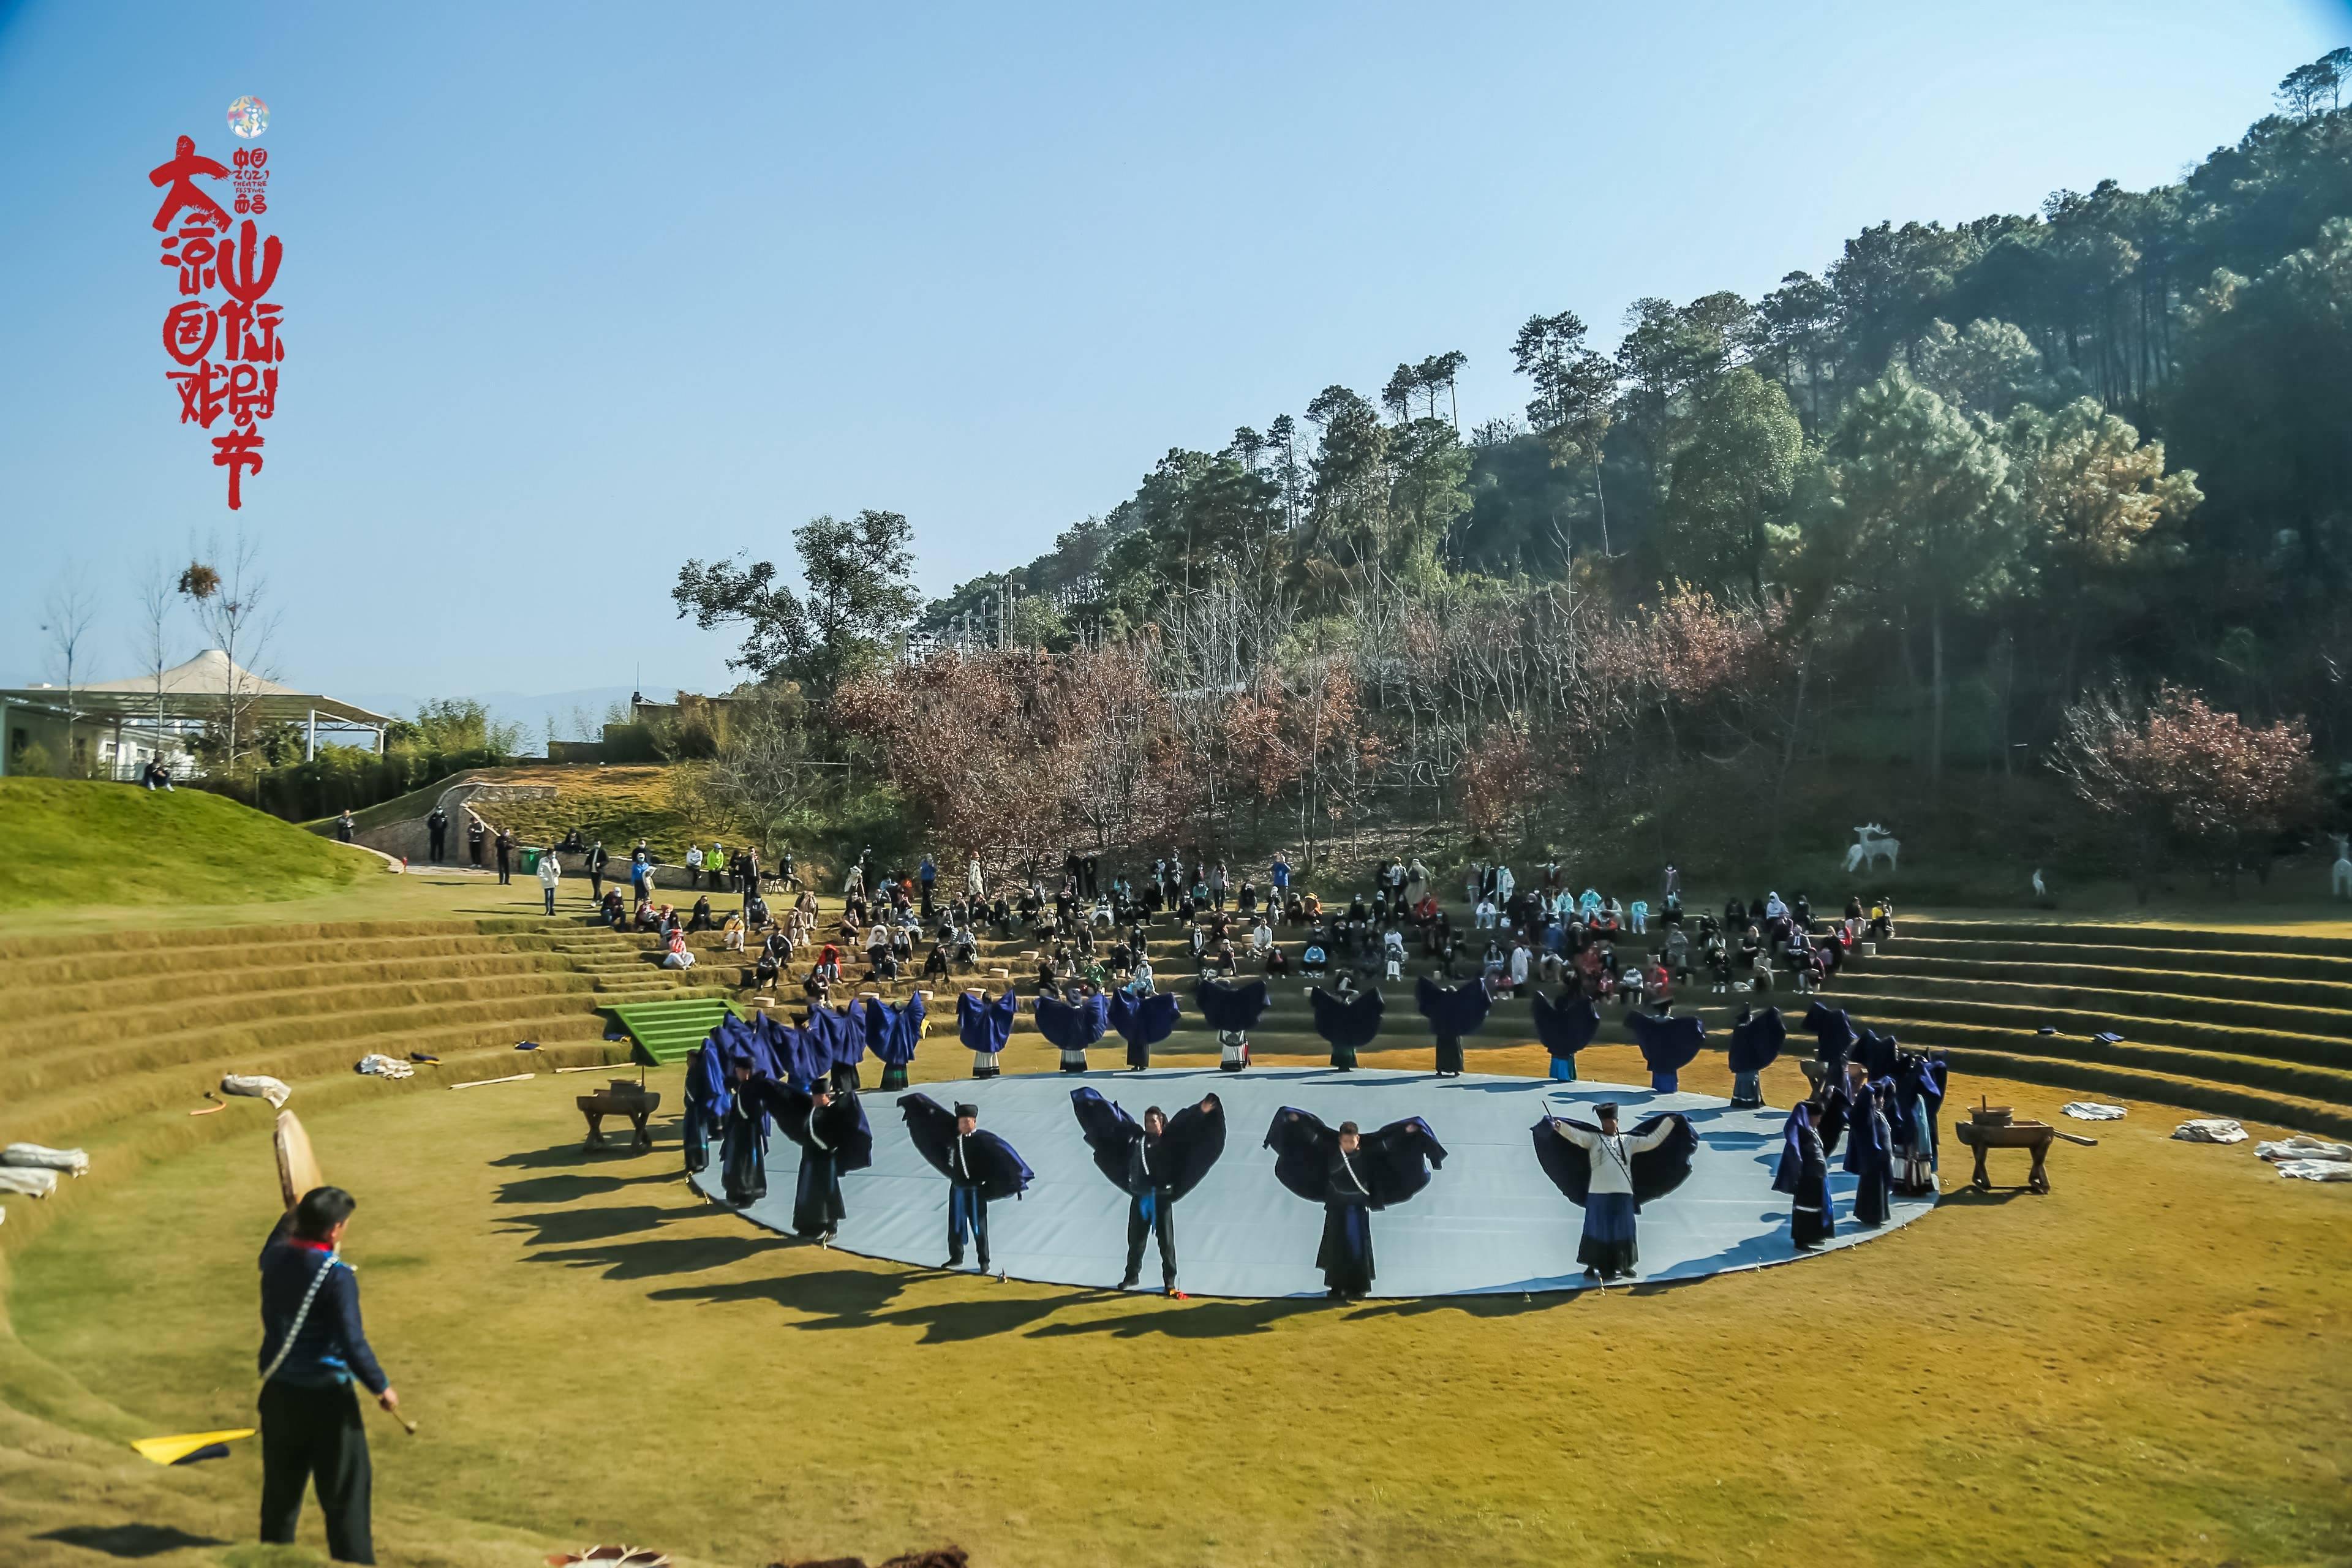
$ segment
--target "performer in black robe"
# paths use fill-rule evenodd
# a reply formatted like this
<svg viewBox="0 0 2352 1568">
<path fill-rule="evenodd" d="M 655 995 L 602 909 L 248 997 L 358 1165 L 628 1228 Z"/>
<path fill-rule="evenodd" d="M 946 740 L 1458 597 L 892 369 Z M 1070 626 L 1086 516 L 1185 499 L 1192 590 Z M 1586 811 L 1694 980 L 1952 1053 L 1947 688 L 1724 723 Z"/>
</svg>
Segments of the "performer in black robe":
<svg viewBox="0 0 2352 1568">
<path fill-rule="evenodd" d="M 1638 1260 L 1636 1217 L 1643 1203 L 1665 1196 L 1687 1180 L 1698 1142 L 1688 1119 L 1675 1112 L 1647 1118 L 1627 1133 L 1619 1129 L 1617 1105 L 1604 1102 L 1594 1107 L 1599 1125 L 1546 1115 L 1533 1126 L 1534 1149 L 1540 1167 L 1568 1198 L 1585 1211 L 1578 1258 L 1589 1278 L 1603 1282 L 1633 1274 Z"/>
<path fill-rule="evenodd" d="M 1174 993 L 1158 993 L 1139 997 L 1123 989 L 1113 993 L 1108 1005 L 1108 1022 L 1127 1042 L 1127 1064 L 1131 1071 L 1146 1071 L 1150 1067 L 1151 1047 L 1168 1037 L 1181 1014 L 1180 1001 Z"/>
<path fill-rule="evenodd" d="M 1345 996 L 1317 985 L 1309 993 L 1317 1033 L 1330 1045 L 1329 1067 L 1339 1071 L 1353 1070 L 1357 1066 L 1357 1052 L 1379 1035 L 1384 1012 L 1384 998 L 1378 987 Z"/>
<path fill-rule="evenodd" d="M 765 1079 L 755 1079 L 746 1091 L 755 1096 L 801 1152 L 793 1219 L 794 1234 L 830 1245 L 845 1214 L 840 1177 L 844 1172 L 866 1169 L 871 1164 L 872 1135 L 858 1097 L 855 1090 L 835 1091 L 831 1077 L 818 1077 L 809 1091 Z"/>
<path fill-rule="evenodd" d="M 1060 1049 L 1060 1070 L 1066 1073 L 1083 1073 L 1087 1069 L 1087 1048 L 1101 1040 L 1108 1023 L 1108 998 L 1090 987 L 1075 1003 L 1040 992 L 1034 1001 L 1034 1009 L 1041 1035 Z"/>
<path fill-rule="evenodd" d="M 1256 1026 L 1271 998 L 1266 983 L 1262 978 L 1241 984 L 1202 977 L 1196 989 L 1196 1002 L 1204 1019 L 1217 1031 L 1222 1047 L 1220 1070 L 1241 1071 L 1249 1064 L 1248 1030 Z"/>
<path fill-rule="evenodd" d="M 1659 1016 L 1631 1010 L 1623 1016 L 1627 1028 L 1635 1036 L 1651 1075 L 1654 1092 L 1677 1093 L 1679 1070 L 1696 1058 L 1705 1041 L 1705 1024 L 1697 1015 Z"/>
<path fill-rule="evenodd" d="M 985 1274 L 989 1262 L 988 1204 L 992 1200 L 1020 1196 L 1034 1175 L 1012 1146 L 997 1135 L 978 1130 L 978 1106 L 961 1102 L 951 1113 L 926 1095 L 912 1092 L 898 1100 L 913 1144 L 923 1158 L 950 1181 L 948 1268 L 961 1267 L 967 1234 L 975 1242 L 978 1269 Z"/>
<path fill-rule="evenodd" d="M 737 1207 L 744 1207 L 767 1196 L 764 1163 L 770 1120 L 767 1110 L 743 1090 L 758 1077 L 774 1078 L 778 1063 L 756 1036 L 734 1047 L 729 1057 L 730 1099 L 725 1119 L 721 1142 L 721 1184 L 727 1201 Z"/>
<path fill-rule="evenodd" d="M 1550 1058 L 1549 1079 L 1555 1081 L 1577 1081 L 1576 1054 L 1591 1042 L 1601 1017 L 1591 1000 L 1570 986 L 1555 1001 L 1537 991 L 1530 1001 L 1538 1039 L 1544 1045 Z"/>
<path fill-rule="evenodd" d="M 1778 1008 L 1769 1007 L 1759 1012 L 1745 1008 L 1731 1031 L 1728 1056 L 1735 1084 L 1730 1102 L 1734 1109 L 1755 1109 L 1764 1105 L 1760 1089 L 1760 1072 L 1776 1059 L 1786 1039 L 1786 1027 Z"/>
<path fill-rule="evenodd" d="M 1224 1151 L 1225 1129 L 1221 1100 L 1213 1094 L 1168 1118 L 1157 1105 L 1147 1110 L 1141 1126 L 1092 1088 L 1073 1090 L 1073 1108 L 1097 1167 L 1129 1197 L 1125 1268 L 1118 1289 L 1132 1289 L 1138 1283 L 1146 1237 L 1157 1237 L 1162 1269 L 1164 1295 L 1179 1297 L 1173 1205 L 1194 1188 Z"/>
<path fill-rule="evenodd" d="M 1463 1037 L 1481 1027 L 1492 1005 L 1482 976 L 1454 987 L 1442 986 L 1425 973 L 1416 982 L 1417 1008 L 1430 1023 L 1435 1037 L 1435 1072 L 1438 1077 L 1459 1076 L 1464 1069 Z"/>
<path fill-rule="evenodd" d="M 1782 1152 L 1773 1184 L 1774 1190 L 1791 1196 L 1791 1240 L 1800 1250 L 1813 1248 L 1833 1237 L 1836 1217 L 1828 1185 L 1827 1154 L 1814 1122 L 1819 1111 L 1814 1101 L 1800 1101 L 1791 1110 L 1784 1128 Z"/>
<path fill-rule="evenodd" d="M 1416 1117 L 1386 1125 L 1365 1137 L 1352 1121 L 1334 1131 L 1310 1113 L 1286 1106 L 1276 1114 L 1264 1142 L 1276 1152 L 1276 1179 L 1296 1195 L 1325 1205 L 1326 1217 L 1317 1259 L 1331 1300 L 1358 1300 L 1368 1294 L 1375 1277 L 1370 1212 L 1406 1202 L 1429 1184 L 1431 1168 L 1442 1166 L 1446 1152 L 1424 1120 Z"/>
</svg>

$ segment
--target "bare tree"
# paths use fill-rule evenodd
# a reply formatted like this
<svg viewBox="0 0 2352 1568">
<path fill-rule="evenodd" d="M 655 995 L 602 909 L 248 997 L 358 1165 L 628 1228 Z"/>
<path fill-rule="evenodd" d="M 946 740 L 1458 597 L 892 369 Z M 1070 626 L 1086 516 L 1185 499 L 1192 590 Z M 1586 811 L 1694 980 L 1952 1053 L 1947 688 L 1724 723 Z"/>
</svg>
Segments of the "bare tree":
<svg viewBox="0 0 2352 1568">
<path fill-rule="evenodd" d="M 74 753 L 74 729 L 79 716 L 75 695 L 82 646 L 97 616 L 97 598 L 79 563 L 69 562 L 53 581 L 44 601 L 42 630 L 47 635 L 52 657 L 60 668 L 68 715 L 67 756 L 63 761 L 69 769 L 79 767 Z"/>
<path fill-rule="evenodd" d="M 154 682 L 154 706 L 153 713 L 158 755 L 162 753 L 166 719 L 163 677 L 173 665 L 171 634 L 173 616 L 180 591 L 175 574 L 163 556 L 151 554 L 135 583 L 134 600 L 137 616 L 133 647 L 142 673 Z"/>
<path fill-rule="evenodd" d="M 810 712 L 797 687 L 761 685 L 739 694 L 730 708 L 723 742 L 708 763 L 686 772 L 698 798 L 691 803 L 751 832 L 763 855 L 772 855 L 782 847 L 790 824 L 816 803 L 825 765 L 814 756 L 808 728 Z"/>
<path fill-rule="evenodd" d="M 259 695 L 257 678 L 264 678 L 261 669 L 248 668 L 263 663 L 278 618 L 267 606 L 268 579 L 260 568 L 258 544 L 241 530 L 226 548 L 216 535 L 209 537 L 177 581 L 178 591 L 188 599 L 207 640 L 224 655 L 226 662 L 221 711 L 227 766 L 235 769 L 240 732 Z"/>
</svg>

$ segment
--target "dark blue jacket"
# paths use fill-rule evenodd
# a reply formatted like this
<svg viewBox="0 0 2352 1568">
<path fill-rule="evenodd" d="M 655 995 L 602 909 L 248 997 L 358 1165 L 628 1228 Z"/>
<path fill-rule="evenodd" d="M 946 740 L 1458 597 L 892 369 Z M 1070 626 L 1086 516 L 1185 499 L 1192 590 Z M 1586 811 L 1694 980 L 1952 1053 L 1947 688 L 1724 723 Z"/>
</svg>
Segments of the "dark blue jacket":
<svg viewBox="0 0 2352 1568">
<path fill-rule="evenodd" d="M 356 1377 L 372 1394 L 381 1394 L 389 1384 L 366 1340 L 362 1322 L 356 1278 L 352 1268 L 317 1245 L 291 1237 L 291 1211 L 275 1227 L 259 1256 L 264 1339 L 257 1361 L 257 1371 L 270 1367 L 313 1279 L 322 1268 L 332 1271 L 320 1286 L 291 1350 L 272 1380 L 306 1388 L 339 1386 Z"/>
</svg>

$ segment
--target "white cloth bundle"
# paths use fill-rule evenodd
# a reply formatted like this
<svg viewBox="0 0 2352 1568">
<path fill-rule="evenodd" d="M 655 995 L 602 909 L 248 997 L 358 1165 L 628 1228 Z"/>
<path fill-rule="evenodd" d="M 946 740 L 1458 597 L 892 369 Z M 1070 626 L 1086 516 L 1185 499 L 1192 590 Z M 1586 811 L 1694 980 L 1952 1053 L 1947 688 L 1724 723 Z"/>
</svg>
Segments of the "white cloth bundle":
<svg viewBox="0 0 2352 1568">
<path fill-rule="evenodd" d="M 44 1168 L 25 1168 L 11 1166 L 0 1166 L 0 1193 L 11 1193 L 42 1199 L 51 1194 L 57 1186 L 58 1177 L 56 1171 Z"/>
<path fill-rule="evenodd" d="M 2330 1142 L 2301 1135 L 2295 1135 L 2283 1141 L 2268 1141 L 2258 1143 L 2255 1152 L 2262 1159 L 2278 1162 L 2305 1161 L 2327 1162 L 2352 1162 L 2352 1145 Z"/>
<path fill-rule="evenodd" d="M 87 1173 L 90 1163 L 86 1152 L 80 1149 L 60 1150 L 27 1142 L 16 1142 L 0 1149 L 0 1167 L 41 1168 L 79 1177 Z"/>
<path fill-rule="evenodd" d="M 397 1079 L 414 1077 L 414 1068 L 411 1064 L 381 1053 L 369 1053 L 355 1065 L 355 1072 Z"/>
<path fill-rule="evenodd" d="M 2279 1162 L 2275 1167 L 2281 1176 L 2324 1182 L 2352 1181 L 2352 1163 L 2307 1159 Z"/>
<path fill-rule="evenodd" d="M 2231 1144 L 2247 1141 L 2249 1136 L 2238 1121 L 2225 1119 L 2202 1119 L 2189 1121 L 2179 1125 L 2172 1136 L 2175 1140 L 2221 1144 Z"/>
<path fill-rule="evenodd" d="M 223 1094 L 264 1099 L 275 1109 L 281 1109 L 290 1097 L 290 1089 L 281 1081 L 270 1077 L 256 1075 L 226 1075 L 220 1081 L 220 1090 Z"/>
<path fill-rule="evenodd" d="M 2076 1119 L 2093 1121 L 2107 1121 L 2123 1119 L 2126 1114 L 2125 1107 L 2110 1104 L 2079 1101 L 2067 1103 L 2062 1108 L 2064 1114 Z"/>
</svg>

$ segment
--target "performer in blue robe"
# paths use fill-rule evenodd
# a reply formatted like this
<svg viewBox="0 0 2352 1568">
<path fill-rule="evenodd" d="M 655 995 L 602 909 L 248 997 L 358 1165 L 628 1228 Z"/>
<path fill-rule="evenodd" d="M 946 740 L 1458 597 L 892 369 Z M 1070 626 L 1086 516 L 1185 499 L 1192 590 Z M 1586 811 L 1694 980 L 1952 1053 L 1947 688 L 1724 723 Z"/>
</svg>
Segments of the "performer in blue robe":
<svg viewBox="0 0 2352 1568">
<path fill-rule="evenodd" d="M 1920 1053 L 1898 1052 L 1894 1078 L 1895 1094 L 1891 1121 L 1897 1168 L 1894 1185 L 1906 1195 L 1916 1196 L 1935 1193 L 1937 1157 L 1937 1123 L 1944 1096 L 1944 1079 L 1938 1070 L 1943 1064 Z"/>
<path fill-rule="evenodd" d="M 841 1016 L 821 1003 L 811 1010 L 807 1025 L 801 1027 L 786 1026 L 770 1016 L 762 1020 L 781 1069 L 776 1075 L 779 1080 L 804 1090 L 814 1084 L 829 1078 L 835 1059 L 830 1042 L 843 1031 Z"/>
<path fill-rule="evenodd" d="M 1140 1072 L 1150 1068 L 1151 1047 L 1169 1037 L 1181 1013 L 1180 1000 L 1174 993 L 1158 993 L 1138 997 L 1123 988 L 1111 994 L 1108 1015 L 1110 1024 L 1127 1042 L 1127 1065 L 1130 1070 Z"/>
<path fill-rule="evenodd" d="M 812 1008 L 812 1024 L 819 1012 L 838 1022 L 828 1024 L 822 1036 L 831 1062 L 831 1074 L 837 1089 L 853 1093 L 864 1087 L 859 1065 L 867 1052 L 868 1030 L 866 1016 L 868 1010 L 878 1004 L 878 997 L 858 997 L 839 1013 L 826 1005 Z"/>
<path fill-rule="evenodd" d="M 687 1068 L 682 1136 L 685 1167 L 689 1175 L 708 1169 L 710 1140 L 722 1134 L 731 1099 L 727 1062 L 720 1030 L 714 1030 L 690 1058 Z"/>
<path fill-rule="evenodd" d="M 1370 1222 L 1370 1212 L 1402 1204 L 1427 1186 L 1432 1168 L 1442 1167 L 1446 1152 L 1425 1121 L 1417 1117 L 1388 1124 L 1366 1137 L 1351 1121 L 1332 1131 L 1309 1112 L 1285 1106 L 1274 1116 L 1265 1144 L 1276 1152 L 1276 1178 L 1297 1196 L 1324 1205 L 1326 1217 L 1317 1258 L 1331 1300 L 1360 1300 L 1369 1293 L 1376 1275 Z"/>
<path fill-rule="evenodd" d="M 1847 1146 L 1843 1167 L 1858 1180 L 1850 1215 L 1857 1224 L 1874 1228 L 1884 1224 L 1890 1215 L 1893 1189 L 1892 1134 L 1888 1118 L 1881 1103 L 1878 1086 L 1868 1079 L 1860 1062 L 1849 1063 L 1846 1096 Z M 1893 1089 L 1892 1080 L 1883 1080 L 1890 1102 Z"/>
<path fill-rule="evenodd" d="M 1549 1078 L 1555 1081 L 1578 1081 L 1576 1054 L 1591 1042 L 1601 1020 L 1597 1007 L 1578 990 L 1570 986 L 1555 1001 L 1538 991 L 1533 995 L 1531 1005 L 1536 1033 L 1550 1057 Z"/>
<path fill-rule="evenodd" d="M 768 1191 L 764 1165 L 770 1116 L 744 1089 L 759 1077 L 774 1077 L 777 1063 L 757 1037 L 737 1045 L 729 1057 L 730 1098 L 721 1141 L 721 1184 L 727 1202 L 740 1208 L 764 1198 Z"/>
<path fill-rule="evenodd" d="M 866 999 L 863 1017 L 867 1049 L 885 1065 L 879 1087 L 886 1091 L 903 1089 L 908 1085 L 908 1070 L 919 1042 L 927 1012 L 927 1003 L 919 990 L 897 1008 L 877 999 Z"/>
<path fill-rule="evenodd" d="M 1871 1079 L 1892 1079 L 1897 1071 L 1899 1050 L 1898 1039 L 1892 1034 L 1881 1035 L 1868 1027 L 1858 1032 L 1850 1059 L 1861 1063 Z"/>
<path fill-rule="evenodd" d="M 1248 1030 L 1255 1026 L 1269 1004 L 1270 994 L 1265 980 L 1260 979 L 1240 984 L 1202 977 L 1196 989 L 1196 1003 L 1205 1021 L 1218 1033 L 1221 1047 L 1220 1070 L 1241 1071 L 1249 1065 Z"/>
<path fill-rule="evenodd" d="M 1435 1037 L 1434 1071 L 1438 1077 L 1459 1076 L 1464 1069 L 1463 1038 L 1481 1027 L 1492 1005 L 1483 976 L 1452 988 L 1441 985 L 1426 973 L 1417 980 L 1416 994 L 1418 1009 L 1430 1023 Z"/>
<path fill-rule="evenodd" d="M 992 1002 L 971 990 L 960 994 L 958 1003 L 959 1032 L 963 1044 L 973 1051 L 973 1078 L 982 1079 L 999 1076 L 998 1056 L 1007 1042 L 1018 1007 L 1018 996 L 1010 981 L 1004 993 Z"/>
<path fill-rule="evenodd" d="M 1649 1069 L 1654 1091 L 1664 1093 L 1678 1092 L 1678 1071 L 1695 1059 L 1705 1042 L 1705 1025 L 1700 1016 L 1660 1016 L 1632 1010 L 1623 1016 L 1627 1028 L 1634 1035 Z"/>
<path fill-rule="evenodd" d="M 1020 1196 L 1034 1175 L 1012 1146 L 995 1134 L 978 1130 L 978 1106 L 961 1102 L 950 1112 L 926 1095 L 913 1092 L 898 1100 L 912 1143 L 924 1159 L 949 1180 L 949 1268 L 961 1267 L 968 1235 L 976 1245 L 978 1271 L 987 1273 L 990 1255 L 988 1205 L 992 1200 Z"/>
<path fill-rule="evenodd" d="M 1098 1169 L 1129 1197 L 1125 1268 L 1118 1289 L 1136 1288 L 1146 1238 L 1157 1237 L 1166 1296 L 1179 1297 L 1173 1206 L 1197 1185 L 1224 1151 L 1225 1129 L 1221 1100 L 1213 1094 L 1169 1117 L 1157 1106 L 1148 1109 L 1139 1126 L 1119 1107 L 1088 1087 L 1073 1090 L 1073 1109 Z"/>
<path fill-rule="evenodd" d="M 1687 1180 L 1698 1141 L 1687 1119 L 1676 1112 L 1647 1118 L 1628 1133 L 1619 1130 L 1617 1105 L 1604 1102 L 1594 1107 L 1599 1125 L 1546 1115 L 1533 1128 L 1534 1147 L 1539 1166 L 1569 1199 L 1585 1211 L 1578 1258 L 1588 1278 L 1603 1283 L 1634 1272 L 1638 1259 L 1636 1218 L 1643 1203 L 1665 1196 Z"/>
<path fill-rule="evenodd" d="M 794 1234 L 829 1246 L 845 1212 L 840 1180 L 843 1172 L 861 1170 L 871 1165 L 872 1135 L 857 1095 L 849 1089 L 836 1093 L 830 1076 L 818 1076 L 807 1090 L 769 1079 L 754 1079 L 744 1089 L 773 1117 L 778 1127 L 801 1149 L 793 1220 Z"/>
<path fill-rule="evenodd" d="M 1089 985 L 1075 1004 L 1041 992 L 1033 1002 L 1040 1033 L 1060 1050 L 1060 1070 L 1066 1073 L 1082 1073 L 1087 1069 L 1087 1049 L 1104 1037 L 1108 1022 L 1108 998 Z"/>
<path fill-rule="evenodd" d="M 1814 1076 L 1816 1092 L 1838 1090 L 1856 1036 L 1850 1016 L 1843 1010 L 1831 1007 L 1818 999 L 1810 1004 L 1802 1018 L 1804 1027 L 1816 1037 L 1815 1061 L 1819 1064 Z M 1824 1129 L 1824 1143 L 1833 1147 L 1835 1139 Z"/>
<path fill-rule="evenodd" d="M 1807 1100 L 1793 1107 L 1784 1126 L 1782 1150 L 1772 1188 L 1791 1197 L 1791 1242 L 1800 1250 L 1816 1247 L 1834 1235 L 1835 1214 L 1828 1185 L 1827 1154 L 1816 1127 L 1817 1105 Z"/>
<path fill-rule="evenodd" d="M 1329 1067 L 1337 1070 L 1353 1070 L 1357 1066 L 1357 1052 L 1379 1035 L 1384 1012 L 1384 997 L 1377 987 L 1351 995 L 1340 995 L 1318 985 L 1309 991 L 1316 1032 L 1330 1045 Z"/>
<path fill-rule="evenodd" d="M 1769 1007 L 1759 1012 L 1746 1008 L 1731 1030 L 1728 1055 L 1734 1083 L 1730 1104 L 1734 1109 L 1756 1109 L 1764 1104 L 1760 1088 L 1760 1072 L 1777 1059 L 1786 1038 L 1785 1026 L 1778 1008 Z"/>
</svg>

